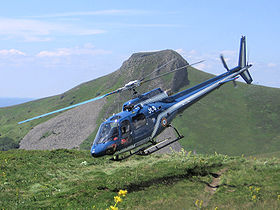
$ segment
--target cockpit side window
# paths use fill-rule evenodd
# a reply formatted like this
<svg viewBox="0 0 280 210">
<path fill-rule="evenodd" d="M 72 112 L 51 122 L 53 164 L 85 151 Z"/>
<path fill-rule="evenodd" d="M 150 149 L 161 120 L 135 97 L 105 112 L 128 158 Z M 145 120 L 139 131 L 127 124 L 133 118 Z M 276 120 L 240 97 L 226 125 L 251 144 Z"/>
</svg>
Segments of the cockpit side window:
<svg viewBox="0 0 280 210">
<path fill-rule="evenodd" d="M 144 114 L 139 114 L 133 117 L 132 118 L 133 125 L 135 128 L 136 129 L 140 128 L 145 125 L 146 125 L 146 118 Z"/>
<path fill-rule="evenodd" d="M 107 122 L 109 123 L 105 123 L 101 124 L 100 128 L 99 128 L 98 132 L 94 141 L 95 144 L 104 143 L 105 143 L 112 140 L 116 137 L 118 137 L 118 123 L 116 122 Z"/>
<path fill-rule="evenodd" d="M 122 134 L 126 134 L 130 132 L 130 124 L 128 120 L 124 120 L 121 124 L 121 132 Z"/>
</svg>

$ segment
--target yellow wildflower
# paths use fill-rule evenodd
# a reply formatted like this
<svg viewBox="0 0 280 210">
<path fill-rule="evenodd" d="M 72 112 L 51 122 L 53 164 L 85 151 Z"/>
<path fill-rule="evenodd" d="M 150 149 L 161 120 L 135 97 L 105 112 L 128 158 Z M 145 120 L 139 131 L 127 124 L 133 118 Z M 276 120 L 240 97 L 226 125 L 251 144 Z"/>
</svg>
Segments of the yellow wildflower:
<svg viewBox="0 0 280 210">
<path fill-rule="evenodd" d="M 249 188 L 251 191 L 253 187 L 251 186 Z"/>
<path fill-rule="evenodd" d="M 112 206 L 110 206 L 110 209 L 113 210 L 118 210 L 118 207 Z"/>
<path fill-rule="evenodd" d="M 127 190 L 120 190 L 118 193 L 119 196 L 121 196 L 125 197 L 127 193 Z"/>
<path fill-rule="evenodd" d="M 260 189 L 259 187 L 256 187 L 255 190 L 257 193 L 261 190 Z"/>
<path fill-rule="evenodd" d="M 8 162 L 6 158 L 5 161 L 6 165 Z"/>
<path fill-rule="evenodd" d="M 196 200 L 195 205 L 196 206 L 198 207 L 199 203 L 199 200 Z"/>
<path fill-rule="evenodd" d="M 218 207 L 215 207 L 215 210 L 218 210 Z"/>
<path fill-rule="evenodd" d="M 203 204 L 203 200 L 200 201 L 200 206 L 199 207 L 201 208 Z"/>
<path fill-rule="evenodd" d="M 114 196 L 114 201 L 117 203 L 121 203 L 122 201 L 121 197 L 117 196 Z"/>
<path fill-rule="evenodd" d="M 256 199 L 256 195 L 253 195 L 252 198 L 253 201 L 257 200 Z"/>
</svg>

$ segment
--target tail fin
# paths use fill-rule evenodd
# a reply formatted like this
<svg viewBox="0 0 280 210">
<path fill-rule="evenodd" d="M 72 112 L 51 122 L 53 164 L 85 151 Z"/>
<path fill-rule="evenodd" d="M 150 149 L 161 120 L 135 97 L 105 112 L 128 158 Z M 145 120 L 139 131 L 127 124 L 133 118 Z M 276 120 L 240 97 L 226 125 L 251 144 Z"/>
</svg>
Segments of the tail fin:
<svg viewBox="0 0 280 210">
<path fill-rule="evenodd" d="M 247 69 L 240 74 L 242 78 L 246 81 L 247 84 L 251 84 L 253 80 L 248 70 L 248 67 L 252 66 L 250 65 L 248 66 L 246 62 L 246 41 L 245 36 L 242 36 L 241 39 L 240 46 L 239 61 L 238 66 L 239 64 L 240 69 L 245 68 Z"/>
</svg>

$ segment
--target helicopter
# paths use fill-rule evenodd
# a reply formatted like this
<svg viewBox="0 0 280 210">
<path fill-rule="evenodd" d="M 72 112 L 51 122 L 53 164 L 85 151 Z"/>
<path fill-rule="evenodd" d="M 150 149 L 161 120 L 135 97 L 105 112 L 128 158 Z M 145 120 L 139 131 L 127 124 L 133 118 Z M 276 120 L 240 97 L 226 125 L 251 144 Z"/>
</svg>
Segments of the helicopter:
<svg viewBox="0 0 280 210">
<path fill-rule="evenodd" d="M 191 64 L 186 65 L 149 79 L 147 78 L 160 69 L 172 62 L 172 60 L 159 67 L 143 78 L 139 80 L 131 81 L 122 87 L 118 89 L 101 96 L 96 97 L 80 103 L 76 104 L 32 118 L 19 122 L 20 124 L 43 117 L 66 110 L 94 101 L 107 97 L 114 94 L 129 90 L 133 92 L 134 98 L 124 103 L 121 112 L 113 115 L 101 123 L 91 148 L 91 155 L 95 158 L 107 155 L 112 156 L 111 160 L 120 161 L 135 155 L 149 155 L 185 137 L 179 133 L 179 132 L 171 123 L 176 116 L 211 92 L 223 85 L 232 81 L 236 87 L 236 80 L 241 76 L 247 84 L 251 84 L 253 80 L 249 72 L 249 68 L 253 65 L 246 62 L 246 39 L 243 35 L 240 42 L 239 61 L 236 67 L 229 69 L 223 56 L 220 56 L 223 66 L 227 71 L 224 73 L 190 88 L 171 95 L 159 88 L 154 89 L 150 91 L 139 95 L 136 89 L 145 83 L 174 72 L 185 69 L 204 61 L 201 61 Z M 168 127 L 172 127 L 178 136 L 173 140 L 166 139 L 159 142 L 154 139 Z"/>
</svg>

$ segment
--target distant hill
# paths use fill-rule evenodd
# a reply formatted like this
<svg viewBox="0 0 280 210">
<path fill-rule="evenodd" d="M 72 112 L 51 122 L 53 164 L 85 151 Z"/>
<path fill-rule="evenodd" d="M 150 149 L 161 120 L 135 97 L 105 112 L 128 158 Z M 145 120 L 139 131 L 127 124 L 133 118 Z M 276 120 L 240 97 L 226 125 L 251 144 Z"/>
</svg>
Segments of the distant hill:
<svg viewBox="0 0 280 210">
<path fill-rule="evenodd" d="M 15 124 L 19 121 L 95 97 L 120 87 L 132 80 L 141 78 L 159 66 L 176 57 L 176 60 L 155 74 L 163 73 L 187 63 L 179 54 L 171 50 L 165 50 L 156 52 L 142 53 L 135 53 L 116 71 L 106 76 L 82 84 L 60 95 L 42 99 L 20 105 L 0 109 L 0 137 L 7 137 L 18 143 L 23 139 L 24 144 L 31 149 L 45 149 L 38 146 L 50 146 L 46 149 L 59 148 L 71 148 L 80 146 L 85 149 L 89 149 L 97 130 L 98 125 L 106 118 L 120 110 L 123 103 L 131 97 L 128 93 L 113 96 L 108 98 L 96 105 L 91 104 L 59 114 L 20 125 Z M 209 95 L 185 111 L 182 116 L 175 119 L 174 123 L 185 137 L 180 142 L 186 150 L 194 150 L 198 153 L 211 153 L 215 151 L 225 154 L 238 155 L 243 154 L 247 155 L 274 152 L 280 150 L 280 89 L 246 84 L 238 82 L 238 87 L 234 89 L 232 84 L 227 84 Z M 174 92 L 188 88 L 214 76 L 193 68 L 188 68 L 188 72 L 184 70 L 172 75 L 168 75 L 140 88 L 138 92 L 144 92 L 159 87 L 166 89 L 170 89 Z"/>
<path fill-rule="evenodd" d="M 4 98 L 0 98 L 0 107 L 4 107 L 11 106 L 27 102 L 34 100 L 36 99 L 28 98 L 6 98 L 2 97 Z"/>
</svg>

